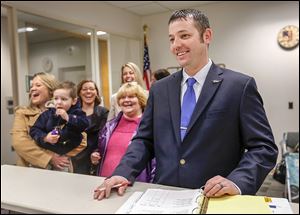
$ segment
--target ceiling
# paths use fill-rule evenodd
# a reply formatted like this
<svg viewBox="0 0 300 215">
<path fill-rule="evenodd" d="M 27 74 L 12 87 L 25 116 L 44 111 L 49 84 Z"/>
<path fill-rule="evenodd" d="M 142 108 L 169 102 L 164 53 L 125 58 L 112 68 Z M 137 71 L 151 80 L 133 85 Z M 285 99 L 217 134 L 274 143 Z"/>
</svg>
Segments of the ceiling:
<svg viewBox="0 0 300 215">
<path fill-rule="evenodd" d="M 18 20 L 22 20 L 30 26 L 35 27 L 39 29 L 38 31 L 30 32 L 27 35 L 29 43 L 35 43 L 60 39 L 70 37 L 82 35 L 86 35 L 87 32 L 91 31 L 91 29 L 85 28 L 71 24 L 69 24 L 46 18 L 46 17 L 37 16 L 25 13 L 18 11 Z M 191 8 L 200 6 L 205 4 L 209 4 L 219 2 L 217 1 L 104 1 L 105 3 L 118 8 L 122 9 L 139 16 L 144 16 L 167 12 L 169 11 L 171 12 L 178 9 L 187 8 Z M 6 16 L 6 9 L 3 7 L 1 7 L 1 16 Z M 106 39 L 106 36 L 100 36 L 101 39 Z M 35 25 L 31 26 L 33 22 Z"/>
<path fill-rule="evenodd" d="M 135 14 L 141 16 L 145 16 L 160 13 L 177 10 L 177 9 L 190 8 L 201 6 L 205 4 L 209 4 L 219 2 L 217 1 L 103 1 L 106 2 L 106 3 L 119 8 L 127 10 L 127 11 Z"/>
</svg>

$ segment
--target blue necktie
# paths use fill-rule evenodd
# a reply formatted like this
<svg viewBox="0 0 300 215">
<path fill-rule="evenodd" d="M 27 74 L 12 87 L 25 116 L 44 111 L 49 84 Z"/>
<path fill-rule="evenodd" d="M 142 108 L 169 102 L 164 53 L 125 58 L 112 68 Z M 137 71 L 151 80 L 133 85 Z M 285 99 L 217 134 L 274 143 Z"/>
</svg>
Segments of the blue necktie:
<svg viewBox="0 0 300 215">
<path fill-rule="evenodd" d="M 192 114 L 196 104 L 196 98 L 195 93 L 193 87 L 196 81 L 194 78 L 188 78 L 187 81 L 187 89 L 184 95 L 181 110 L 181 124 L 180 128 L 181 132 L 181 140 L 183 140 Z"/>
</svg>

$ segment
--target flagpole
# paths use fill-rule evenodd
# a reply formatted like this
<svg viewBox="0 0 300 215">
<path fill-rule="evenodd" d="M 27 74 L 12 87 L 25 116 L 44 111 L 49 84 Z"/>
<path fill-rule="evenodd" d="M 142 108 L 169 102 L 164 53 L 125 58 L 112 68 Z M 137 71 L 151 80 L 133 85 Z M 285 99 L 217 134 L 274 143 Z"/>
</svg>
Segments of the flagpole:
<svg viewBox="0 0 300 215">
<path fill-rule="evenodd" d="M 144 38 L 144 44 L 146 44 L 146 36 L 148 28 L 149 27 L 145 24 L 144 26 L 143 24 Z"/>
</svg>

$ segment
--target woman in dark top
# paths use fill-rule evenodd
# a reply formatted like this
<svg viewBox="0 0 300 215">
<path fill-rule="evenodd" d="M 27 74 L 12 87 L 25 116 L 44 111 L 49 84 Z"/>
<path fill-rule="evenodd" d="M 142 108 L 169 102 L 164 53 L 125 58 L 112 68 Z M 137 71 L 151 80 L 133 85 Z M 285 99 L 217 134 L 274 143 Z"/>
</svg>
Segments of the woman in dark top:
<svg viewBox="0 0 300 215">
<path fill-rule="evenodd" d="M 89 125 L 86 130 L 87 136 L 87 146 L 85 150 L 84 150 L 75 157 L 72 158 L 74 173 L 87 174 L 87 175 L 91 174 L 91 167 L 92 167 L 90 159 L 90 154 L 97 148 L 98 138 L 99 131 L 103 128 L 107 120 L 109 110 L 104 107 L 100 106 L 101 100 L 99 90 L 94 81 L 90 80 L 83 80 L 78 84 L 77 89 L 77 94 L 79 98 L 81 105 L 82 110 L 85 112 L 89 121 Z"/>
</svg>

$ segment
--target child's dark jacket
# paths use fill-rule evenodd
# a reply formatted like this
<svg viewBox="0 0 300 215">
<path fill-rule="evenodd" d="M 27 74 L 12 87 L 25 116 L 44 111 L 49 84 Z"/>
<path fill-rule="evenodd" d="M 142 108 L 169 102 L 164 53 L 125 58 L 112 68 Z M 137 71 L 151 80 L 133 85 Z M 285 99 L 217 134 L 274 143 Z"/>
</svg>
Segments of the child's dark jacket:
<svg viewBox="0 0 300 215">
<path fill-rule="evenodd" d="M 32 128 L 30 129 L 30 133 L 31 137 L 35 140 L 37 144 L 43 148 L 47 149 L 61 155 L 65 154 L 69 152 L 78 146 L 79 146 L 83 138 L 81 132 L 85 131 L 89 124 L 88 120 L 86 116 L 85 112 L 83 112 L 78 103 L 74 104 L 67 112 L 69 116 L 69 121 L 67 122 L 59 116 L 55 115 L 56 109 L 54 108 L 50 108 L 46 111 L 42 113 L 36 121 Z M 60 137 L 57 143 L 55 144 L 44 142 L 44 138 L 49 132 L 53 131 L 55 127 L 60 127 Z"/>
</svg>

